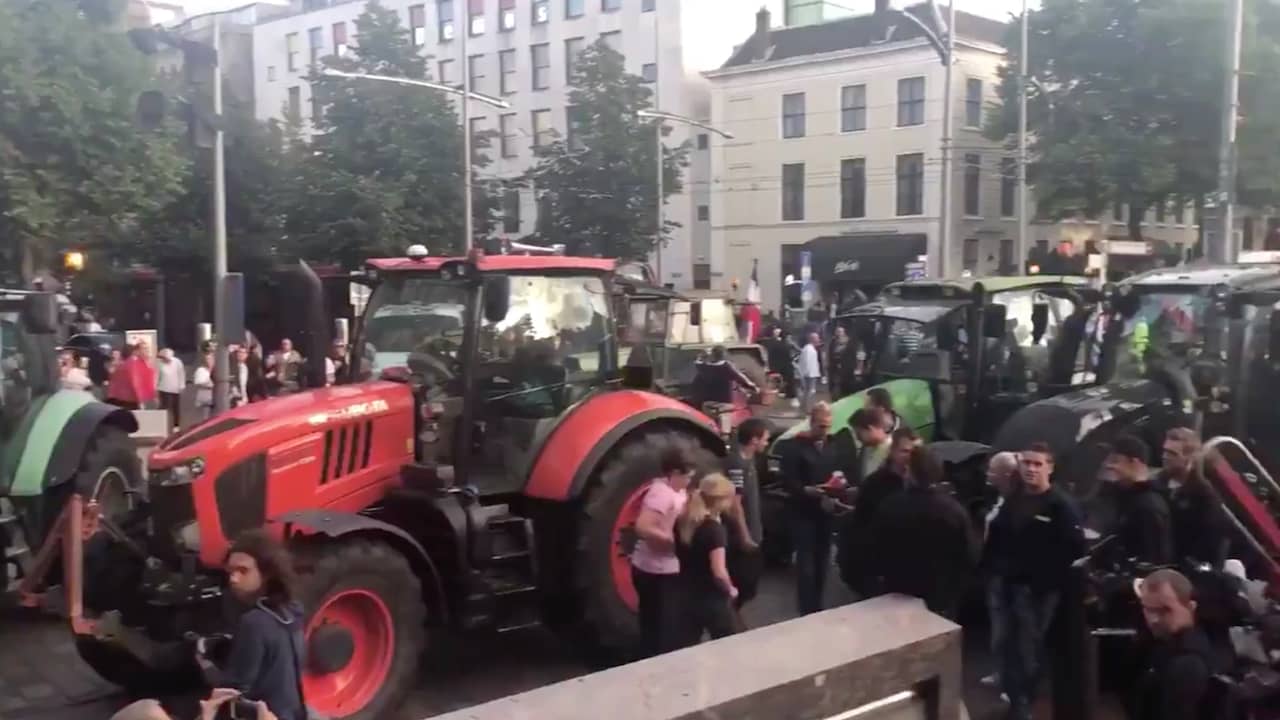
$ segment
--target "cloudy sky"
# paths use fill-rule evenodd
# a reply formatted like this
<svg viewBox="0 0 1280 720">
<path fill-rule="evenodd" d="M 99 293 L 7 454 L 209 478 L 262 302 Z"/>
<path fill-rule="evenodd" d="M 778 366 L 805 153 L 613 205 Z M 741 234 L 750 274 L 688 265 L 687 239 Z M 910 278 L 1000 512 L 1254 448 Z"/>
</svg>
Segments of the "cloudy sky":
<svg viewBox="0 0 1280 720">
<path fill-rule="evenodd" d="M 775 25 L 781 22 L 783 0 L 683 0 L 686 62 L 692 69 L 705 70 L 716 67 L 726 60 L 734 47 L 748 37 L 754 28 L 754 12 L 762 5 L 767 6 L 773 13 Z M 1009 12 L 1019 12 L 1023 0 L 955 0 L 957 9 L 998 19 L 1007 18 Z M 252 0 L 178 0 L 188 8 L 189 15 L 245 5 Z M 871 12 L 875 0 L 836 0 L 830 4 L 838 8 L 835 12 L 854 13 Z M 900 7 L 910 0 L 893 0 L 894 6 Z M 1038 6 L 1040 0 L 1029 0 L 1032 6 Z"/>
</svg>

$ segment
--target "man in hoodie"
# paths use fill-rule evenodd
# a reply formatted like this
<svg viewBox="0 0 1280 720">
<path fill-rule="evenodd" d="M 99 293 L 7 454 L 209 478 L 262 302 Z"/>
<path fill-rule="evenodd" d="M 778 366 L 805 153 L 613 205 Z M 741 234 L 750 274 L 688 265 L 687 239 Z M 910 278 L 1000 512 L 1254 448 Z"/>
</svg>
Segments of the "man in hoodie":
<svg viewBox="0 0 1280 720">
<path fill-rule="evenodd" d="M 246 700 L 264 703 L 279 720 L 307 720 L 301 684 L 304 651 L 301 607 L 296 599 L 295 578 L 288 552 L 281 544 L 262 531 L 249 531 L 237 538 L 228 553 L 225 567 L 232 596 L 248 608 L 238 620 L 228 660 L 218 684 L 222 689 L 238 691 Z"/>
</svg>

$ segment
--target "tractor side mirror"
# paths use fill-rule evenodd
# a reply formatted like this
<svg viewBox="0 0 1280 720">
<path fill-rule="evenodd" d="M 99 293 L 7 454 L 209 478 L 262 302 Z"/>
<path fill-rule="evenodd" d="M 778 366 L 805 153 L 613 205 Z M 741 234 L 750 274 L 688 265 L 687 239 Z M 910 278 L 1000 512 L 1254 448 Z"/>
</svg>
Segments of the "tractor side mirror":
<svg viewBox="0 0 1280 720">
<path fill-rule="evenodd" d="M 484 315 L 487 322 L 498 323 L 506 318 L 510 309 L 511 291 L 511 281 L 508 275 L 494 275 L 485 277 L 484 286 Z"/>
<path fill-rule="evenodd" d="M 1007 331 L 1006 323 L 1007 315 L 1007 306 L 997 303 L 991 303 L 984 308 L 982 333 L 984 337 L 999 339 L 1004 338 Z"/>
<path fill-rule="evenodd" d="M 35 335 L 43 335 L 56 334 L 59 329 L 59 312 L 55 293 L 34 293 L 24 297 L 21 316 L 23 327 L 29 333 Z"/>
<path fill-rule="evenodd" d="M 1272 363 L 1280 363 L 1280 311 L 1273 310 L 1269 318 L 1268 357 Z"/>
<path fill-rule="evenodd" d="M 1038 345 L 1047 331 L 1049 319 L 1049 305 L 1046 303 L 1037 303 L 1033 305 L 1031 318 L 1032 324 L 1032 334 L 1033 344 Z"/>
</svg>

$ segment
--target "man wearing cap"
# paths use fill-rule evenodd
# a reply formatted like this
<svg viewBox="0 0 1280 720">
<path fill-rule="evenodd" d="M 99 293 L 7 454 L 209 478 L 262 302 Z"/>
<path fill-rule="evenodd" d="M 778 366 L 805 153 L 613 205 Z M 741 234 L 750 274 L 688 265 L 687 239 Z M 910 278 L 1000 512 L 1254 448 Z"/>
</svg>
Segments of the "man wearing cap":
<svg viewBox="0 0 1280 720">
<path fill-rule="evenodd" d="M 1174 562 L 1171 510 L 1165 497 L 1151 481 L 1152 474 L 1148 462 L 1150 451 L 1146 443 L 1136 436 L 1127 434 L 1119 436 L 1109 449 L 1103 465 L 1108 477 L 1116 483 L 1117 510 L 1120 523 L 1116 533 L 1125 558 L 1153 565 L 1165 565 Z"/>
</svg>

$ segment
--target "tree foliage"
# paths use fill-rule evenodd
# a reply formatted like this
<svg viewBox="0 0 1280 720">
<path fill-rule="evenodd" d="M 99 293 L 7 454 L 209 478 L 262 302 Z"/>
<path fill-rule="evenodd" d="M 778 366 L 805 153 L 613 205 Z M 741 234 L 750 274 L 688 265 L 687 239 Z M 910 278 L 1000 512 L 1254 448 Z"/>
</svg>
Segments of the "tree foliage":
<svg viewBox="0 0 1280 720">
<path fill-rule="evenodd" d="M 571 117 L 568 135 L 535 148 L 536 164 L 522 178 L 539 197 L 539 222 L 532 240 L 545 244 L 564 244 L 570 254 L 607 256 L 633 260 L 646 258 L 654 247 L 657 207 L 655 126 L 636 114 L 652 104 L 652 91 L 641 78 L 626 73 L 622 56 L 600 40 L 583 51 L 575 65 L 568 94 Z M 687 161 L 687 147 L 665 148 L 664 159 L 664 198 L 682 191 L 681 172 Z M 666 219 L 663 229 L 664 242 L 678 223 Z"/>
<path fill-rule="evenodd" d="M 1028 121 L 1031 132 L 1029 170 L 1041 216 L 1054 219 L 1077 214 L 1095 218 L 1116 202 L 1131 206 L 1129 233 L 1141 240 L 1140 222 L 1146 209 L 1165 202 L 1204 198 L 1216 189 L 1220 109 L 1227 75 L 1223 57 L 1226 7 L 1215 0 L 1044 0 L 1042 9 L 1031 14 L 1029 53 Z M 1275 29 L 1274 19 L 1249 14 L 1242 86 L 1243 117 L 1240 141 L 1240 189 L 1250 199 L 1272 205 L 1280 186 L 1280 166 L 1272 151 L 1280 137 L 1275 105 L 1280 99 L 1280 82 L 1270 70 L 1280 58 L 1273 33 L 1262 32 L 1260 21 Z M 1008 35 L 1009 61 L 1002 73 L 999 104 L 991 111 L 987 132 L 994 138 L 1010 138 L 1016 128 L 1019 54 L 1016 22 Z"/>
<path fill-rule="evenodd" d="M 164 206 L 179 190 L 187 171 L 172 134 L 140 131 L 134 123 L 136 100 L 152 76 L 146 59 L 132 47 L 119 24 L 124 8 L 121 0 L 5 0 L 0 3 L 0 250 L 8 267 L 20 267 L 24 276 L 52 262 L 60 250 L 70 247 L 111 248 L 131 241 L 142 218 Z"/>
<path fill-rule="evenodd" d="M 401 254 L 409 244 L 421 243 L 438 252 L 458 251 L 463 233 L 462 135 L 451 97 L 439 91 L 368 80 L 330 77 L 316 67 L 308 78 L 322 113 L 311 121 L 315 134 L 288 184 L 286 231 L 290 242 L 302 256 L 357 265 L 369 256 Z M 348 56 L 324 58 L 323 65 L 343 71 L 430 80 L 426 60 L 419 54 L 395 12 L 371 1 L 356 22 L 355 42 Z M 481 183 L 475 183 L 476 234 L 487 233 L 494 205 Z M 476 168 L 485 165 L 486 138 L 480 137 L 474 150 Z"/>
</svg>

